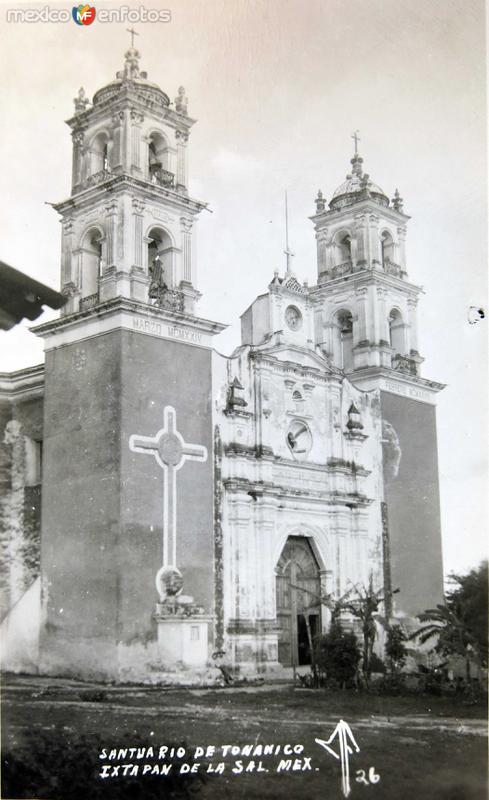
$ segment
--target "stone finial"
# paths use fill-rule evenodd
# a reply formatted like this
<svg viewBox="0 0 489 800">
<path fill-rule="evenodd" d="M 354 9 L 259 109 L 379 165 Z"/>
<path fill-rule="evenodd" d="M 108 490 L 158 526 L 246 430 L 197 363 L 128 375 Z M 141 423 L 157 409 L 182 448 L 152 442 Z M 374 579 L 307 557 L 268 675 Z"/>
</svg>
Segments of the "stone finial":
<svg viewBox="0 0 489 800">
<path fill-rule="evenodd" d="M 181 85 L 178 90 L 178 95 L 175 99 L 175 109 L 179 114 L 187 115 L 188 99 L 185 94 L 185 88 Z"/>
<path fill-rule="evenodd" d="M 318 192 L 317 196 L 315 200 L 316 208 L 316 213 L 319 213 L 325 210 L 326 204 L 326 200 L 321 190 L 318 190 Z"/>
<path fill-rule="evenodd" d="M 363 158 L 356 153 L 355 153 L 354 157 L 349 161 L 352 165 L 352 173 L 362 179 L 363 174 L 363 170 L 362 166 L 363 162 Z"/>
<path fill-rule="evenodd" d="M 396 188 L 395 192 L 394 197 L 391 202 L 393 206 L 396 211 L 401 212 L 403 211 L 403 200 L 397 188 Z"/>
<path fill-rule="evenodd" d="M 139 66 L 140 53 L 136 48 L 132 47 L 125 52 L 125 58 L 124 69 L 116 73 L 116 77 L 124 81 L 130 81 L 138 78 L 142 76 L 140 73 Z"/>
<path fill-rule="evenodd" d="M 76 96 L 73 101 L 75 106 L 75 114 L 78 114 L 84 112 L 89 103 L 89 100 L 86 96 L 84 88 L 80 87 L 77 98 Z"/>
<path fill-rule="evenodd" d="M 244 396 L 244 388 L 237 377 L 235 377 L 229 386 L 228 391 L 227 407 L 226 409 L 227 413 L 231 413 L 241 408 L 241 409 L 245 408 L 248 404 Z"/>
<path fill-rule="evenodd" d="M 361 421 L 360 413 L 354 403 L 352 402 L 349 408 L 348 413 L 348 420 L 346 425 L 347 429 L 351 432 L 355 430 L 361 431 L 364 427 Z"/>
<path fill-rule="evenodd" d="M 360 186 L 361 184 L 361 189 L 368 192 L 371 184 L 370 178 L 369 174 L 365 173 L 361 175 Z"/>
</svg>

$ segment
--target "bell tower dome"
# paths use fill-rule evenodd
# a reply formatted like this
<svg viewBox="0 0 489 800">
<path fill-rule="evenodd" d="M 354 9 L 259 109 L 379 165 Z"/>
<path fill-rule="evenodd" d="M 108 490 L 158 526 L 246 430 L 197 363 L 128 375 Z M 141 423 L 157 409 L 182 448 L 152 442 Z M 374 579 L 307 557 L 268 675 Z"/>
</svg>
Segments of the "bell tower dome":
<svg viewBox="0 0 489 800">
<path fill-rule="evenodd" d="M 160 87 L 148 80 L 147 73 L 140 70 L 140 52 L 132 45 L 126 52 L 124 66 L 113 81 L 96 92 L 91 103 L 81 88 L 75 100 L 75 113 L 67 122 L 72 132 L 73 148 L 71 197 L 54 206 L 62 218 L 62 247 L 61 288 L 70 299 L 62 313 L 66 315 L 89 310 L 115 297 L 126 298 L 171 310 L 192 314 L 199 294 L 195 286 L 194 241 L 194 222 L 205 204 L 188 196 L 187 147 L 190 130 L 195 121 L 188 116 L 188 103 L 184 88 L 180 87 L 174 104 Z"/>
</svg>

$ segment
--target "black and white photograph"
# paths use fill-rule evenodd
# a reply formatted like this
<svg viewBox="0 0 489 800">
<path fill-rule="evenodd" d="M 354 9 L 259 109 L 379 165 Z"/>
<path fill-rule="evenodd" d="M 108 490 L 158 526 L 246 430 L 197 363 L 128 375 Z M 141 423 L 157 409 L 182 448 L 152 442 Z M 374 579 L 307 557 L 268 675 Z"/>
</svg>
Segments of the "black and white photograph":
<svg viewBox="0 0 489 800">
<path fill-rule="evenodd" d="M 1 797 L 5 800 L 272 799 L 323 800 L 482 800 L 487 797 L 488 525 L 488 391 L 486 9 L 483 0 L 166 0 L 85 3 L 0 1 L 0 495 Z"/>
</svg>

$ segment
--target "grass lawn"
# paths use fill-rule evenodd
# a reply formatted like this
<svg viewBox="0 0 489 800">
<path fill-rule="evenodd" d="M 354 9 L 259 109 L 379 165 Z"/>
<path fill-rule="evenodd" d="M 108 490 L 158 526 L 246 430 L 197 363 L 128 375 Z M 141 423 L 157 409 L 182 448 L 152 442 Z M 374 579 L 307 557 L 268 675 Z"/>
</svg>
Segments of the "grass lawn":
<svg viewBox="0 0 489 800">
<path fill-rule="evenodd" d="M 171 691 L 144 687 L 97 687 L 73 682 L 9 677 L 3 687 L 3 757 L 18 762 L 18 780 L 26 782 L 34 759 L 41 762 L 42 774 L 35 792 L 13 795 L 17 797 L 41 797 L 56 800 L 98 797 L 165 798 L 185 796 L 171 793 L 176 786 L 170 776 L 151 777 L 150 769 L 170 762 L 157 758 L 160 746 L 185 744 L 185 756 L 173 759 L 170 775 L 177 779 L 181 764 L 199 765 L 198 774 L 206 776 L 206 783 L 188 783 L 189 796 L 200 798 L 257 798 L 294 798 L 312 800 L 342 800 L 340 763 L 314 740 L 329 739 L 340 719 L 346 720 L 361 751 L 349 757 L 351 798 L 370 800 L 481 800 L 487 797 L 485 708 L 449 698 L 425 696 L 391 697 L 279 687 L 275 688 Z M 108 760 L 110 748 L 153 747 L 154 753 L 139 759 L 130 753 L 118 760 Z M 105 763 L 109 774 L 114 766 L 138 765 L 138 777 L 130 778 L 128 766 L 125 778 L 96 778 Z M 272 755 L 232 755 L 231 747 L 274 745 Z M 194 758 L 196 747 L 214 746 L 216 752 Z M 210 763 L 215 771 L 219 763 L 224 764 L 222 775 L 205 771 Z M 285 744 L 302 751 L 291 755 L 282 753 Z M 83 758 L 76 749 L 81 736 L 85 738 Z M 9 785 L 4 784 L 2 798 L 10 800 Z M 107 748 L 107 756 L 98 759 L 102 747 Z M 375 783 L 368 781 L 370 767 Z M 330 745 L 339 752 L 338 740 Z M 145 765 L 150 764 L 144 776 L 140 775 Z"/>
</svg>

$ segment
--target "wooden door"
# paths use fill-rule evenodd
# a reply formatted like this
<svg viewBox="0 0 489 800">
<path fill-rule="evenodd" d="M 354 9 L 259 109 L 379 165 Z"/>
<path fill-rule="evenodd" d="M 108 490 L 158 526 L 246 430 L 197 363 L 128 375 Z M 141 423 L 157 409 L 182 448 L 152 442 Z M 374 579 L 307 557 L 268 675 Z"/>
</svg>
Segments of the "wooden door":
<svg viewBox="0 0 489 800">
<path fill-rule="evenodd" d="M 309 614 L 312 636 L 320 632 L 320 606 L 311 607 L 320 596 L 320 583 L 319 568 L 308 540 L 304 537 L 289 537 L 283 550 L 277 566 L 276 590 L 277 620 L 280 627 L 278 650 L 279 662 L 286 666 L 310 663 L 310 651 L 305 620 L 305 612 Z"/>
</svg>

